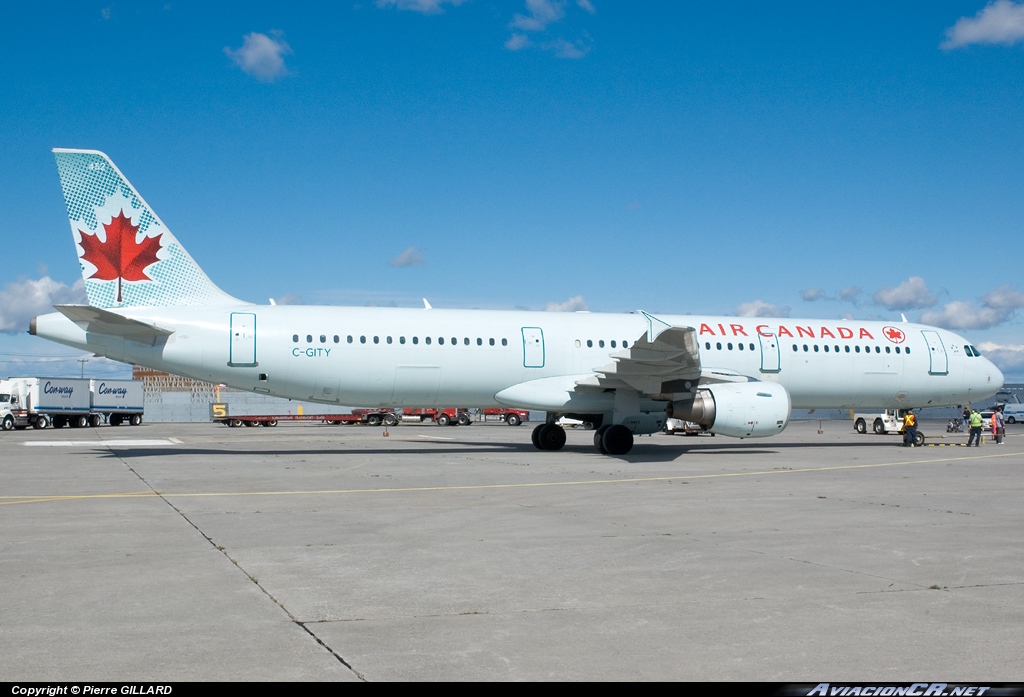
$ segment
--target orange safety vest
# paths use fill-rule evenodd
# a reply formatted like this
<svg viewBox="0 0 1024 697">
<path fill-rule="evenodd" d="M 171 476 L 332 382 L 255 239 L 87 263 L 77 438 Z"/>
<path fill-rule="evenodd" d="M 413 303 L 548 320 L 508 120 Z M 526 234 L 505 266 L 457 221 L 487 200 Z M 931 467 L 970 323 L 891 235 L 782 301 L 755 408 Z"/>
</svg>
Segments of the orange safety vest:
<svg viewBox="0 0 1024 697">
<path fill-rule="evenodd" d="M 916 427 L 916 416 L 912 413 L 907 413 L 904 417 L 904 427 L 907 428 Z"/>
</svg>

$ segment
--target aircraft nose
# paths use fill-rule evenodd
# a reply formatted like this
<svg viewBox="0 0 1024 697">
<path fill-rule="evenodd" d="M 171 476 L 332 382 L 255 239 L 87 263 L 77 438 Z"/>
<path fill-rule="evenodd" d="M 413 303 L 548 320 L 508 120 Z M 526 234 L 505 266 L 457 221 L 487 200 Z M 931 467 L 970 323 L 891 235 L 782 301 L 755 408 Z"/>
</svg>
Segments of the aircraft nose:
<svg viewBox="0 0 1024 697">
<path fill-rule="evenodd" d="M 995 392 L 1001 390 L 1004 384 L 1004 375 L 993 363 L 986 358 L 983 358 L 983 363 L 981 364 L 983 368 L 978 377 L 983 383 L 981 388 Z"/>
</svg>

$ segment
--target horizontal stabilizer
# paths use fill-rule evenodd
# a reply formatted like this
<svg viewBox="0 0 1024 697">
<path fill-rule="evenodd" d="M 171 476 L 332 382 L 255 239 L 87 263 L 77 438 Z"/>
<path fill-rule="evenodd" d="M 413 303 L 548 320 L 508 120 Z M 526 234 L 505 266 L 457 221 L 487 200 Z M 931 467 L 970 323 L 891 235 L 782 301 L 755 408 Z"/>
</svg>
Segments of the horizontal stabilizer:
<svg viewBox="0 0 1024 697">
<path fill-rule="evenodd" d="M 155 345 L 159 340 L 173 334 L 175 331 L 137 320 L 128 318 L 110 311 L 86 305 L 57 305 L 53 307 L 74 322 L 87 332 L 111 335 L 151 345 Z"/>
</svg>

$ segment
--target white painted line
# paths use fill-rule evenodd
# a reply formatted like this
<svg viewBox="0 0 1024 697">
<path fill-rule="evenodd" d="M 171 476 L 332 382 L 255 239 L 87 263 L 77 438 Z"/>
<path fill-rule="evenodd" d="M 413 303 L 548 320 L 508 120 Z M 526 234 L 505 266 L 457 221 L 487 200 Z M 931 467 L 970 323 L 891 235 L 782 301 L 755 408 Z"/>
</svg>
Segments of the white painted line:
<svg viewBox="0 0 1024 697">
<path fill-rule="evenodd" d="M 419 434 L 419 438 L 439 440 L 447 441 L 454 440 L 453 438 L 434 436 Z"/>
<path fill-rule="evenodd" d="M 75 447 L 136 447 L 161 446 L 181 444 L 178 439 L 168 438 L 164 439 L 111 440 L 99 441 L 93 440 L 45 441 L 35 441 L 25 442 L 24 446 L 47 447 L 60 447 L 64 446 Z"/>
</svg>

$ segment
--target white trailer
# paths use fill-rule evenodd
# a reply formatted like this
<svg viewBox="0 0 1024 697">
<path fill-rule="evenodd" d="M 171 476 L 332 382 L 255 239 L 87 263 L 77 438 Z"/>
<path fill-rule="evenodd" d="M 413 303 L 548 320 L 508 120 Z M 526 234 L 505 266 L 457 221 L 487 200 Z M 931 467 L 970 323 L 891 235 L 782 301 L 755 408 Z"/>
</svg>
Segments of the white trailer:
<svg viewBox="0 0 1024 697">
<path fill-rule="evenodd" d="M 90 382 L 91 408 L 93 425 L 98 425 L 101 418 L 105 417 L 111 426 L 117 426 L 127 422 L 133 426 L 141 424 L 144 411 L 144 394 L 142 381 L 93 379 Z"/>
<path fill-rule="evenodd" d="M 85 426 L 90 424 L 91 406 L 89 380 L 69 378 L 23 378 L 0 380 L 0 401 L 9 407 L 9 422 L 5 416 L 0 417 L 0 427 L 24 429 L 29 426 L 39 429 L 52 425 L 59 427 L 66 425 Z"/>
</svg>

